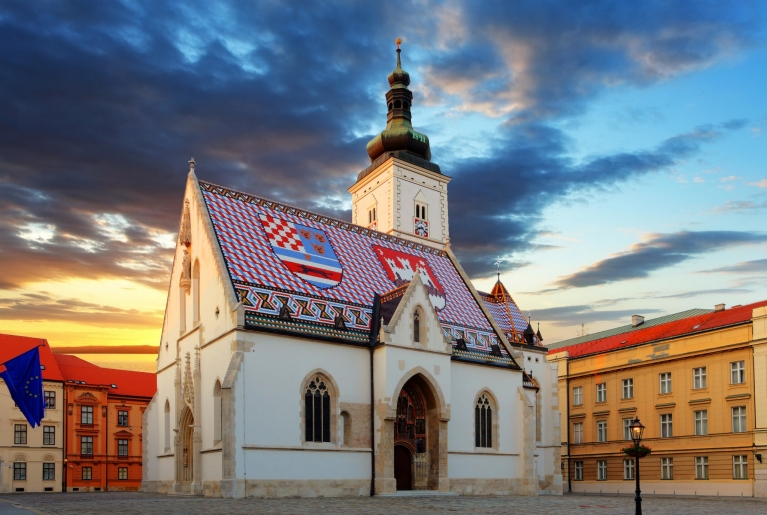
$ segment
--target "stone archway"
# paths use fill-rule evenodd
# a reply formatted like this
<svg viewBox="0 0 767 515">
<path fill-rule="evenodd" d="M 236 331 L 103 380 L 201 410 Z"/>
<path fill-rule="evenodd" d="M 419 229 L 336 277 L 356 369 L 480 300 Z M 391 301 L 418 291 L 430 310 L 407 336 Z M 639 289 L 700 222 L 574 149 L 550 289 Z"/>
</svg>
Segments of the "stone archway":
<svg viewBox="0 0 767 515">
<path fill-rule="evenodd" d="M 449 419 L 448 409 L 438 385 L 426 371 L 412 371 L 403 378 L 395 391 L 396 393 L 381 429 L 381 440 L 379 444 L 379 461 L 377 465 L 378 477 L 376 483 L 376 493 L 390 493 L 408 486 L 402 482 L 407 480 L 402 474 L 403 462 L 395 463 L 396 457 L 404 461 L 408 456 L 411 461 L 411 489 L 449 491 L 449 481 L 447 473 L 447 423 Z M 398 452 L 395 447 L 403 447 Z"/>
<path fill-rule="evenodd" d="M 179 479 L 183 486 L 182 488 L 186 491 L 194 478 L 194 417 L 191 410 L 186 406 L 181 415 L 180 429 L 181 437 L 181 458 Z"/>
</svg>

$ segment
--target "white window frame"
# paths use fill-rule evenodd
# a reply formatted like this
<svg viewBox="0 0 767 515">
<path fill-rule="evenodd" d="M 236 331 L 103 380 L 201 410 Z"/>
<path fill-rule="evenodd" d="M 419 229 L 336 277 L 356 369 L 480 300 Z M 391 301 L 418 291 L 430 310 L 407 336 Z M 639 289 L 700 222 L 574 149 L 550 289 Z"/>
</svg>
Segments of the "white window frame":
<svg viewBox="0 0 767 515">
<path fill-rule="evenodd" d="M 673 458 L 670 457 L 660 458 L 661 470 L 661 480 L 673 480 Z"/>
<path fill-rule="evenodd" d="M 697 436 L 701 436 L 708 435 L 707 414 L 707 410 L 695 410 L 694 413 L 694 434 Z"/>
<path fill-rule="evenodd" d="M 693 368 L 693 389 L 705 389 L 707 386 L 707 367 L 699 367 Z"/>
<path fill-rule="evenodd" d="M 583 435 L 584 437 L 583 428 L 583 422 L 574 422 L 573 425 L 573 443 L 578 444 L 583 443 Z"/>
<path fill-rule="evenodd" d="M 745 361 L 741 361 L 731 362 L 730 364 L 731 380 L 731 384 L 745 384 Z"/>
<path fill-rule="evenodd" d="M 634 459 L 623 459 L 624 480 L 631 480 L 635 479 L 634 472 Z"/>
<path fill-rule="evenodd" d="M 601 443 L 602 442 L 607 442 L 607 420 L 601 420 L 597 422 L 597 441 Z"/>
<path fill-rule="evenodd" d="M 745 479 L 745 480 L 749 479 L 748 470 L 748 455 L 733 455 L 733 479 L 740 480 Z"/>
<path fill-rule="evenodd" d="M 623 435 L 623 439 L 626 440 L 632 440 L 631 425 L 633 423 L 633 419 L 631 418 L 624 418 L 623 420 L 622 418 Z"/>
<path fill-rule="evenodd" d="M 747 431 L 746 424 L 747 421 L 746 416 L 746 406 L 737 406 L 731 408 L 732 420 L 732 433 L 743 433 Z"/>
<path fill-rule="evenodd" d="M 573 405 L 578 406 L 583 405 L 583 402 L 582 387 L 580 386 L 573 388 Z"/>
<path fill-rule="evenodd" d="M 573 479 L 577 481 L 583 481 L 583 472 L 584 470 L 583 461 L 575 461 L 574 464 L 574 470 Z"/>
<path fill-rule="evenodd" d="M 606 383 L 600 383 L 596 385 L 596 402 L 600 403 L 601 402 L 606 402 Z"/>
<path fill-rule="evenodd" d="M 631 399 L 634 397 L 633 392 L 633 378 L 622 379 L 622 399 Z"/>
<path fill-rule="evenodd" d="M 673 413 L 660 414 L 660 425 L 661 429 L 660 436 L 662 438 L 673 438 Z"/>
<path fill-rule="evenodd" d="M 672 372 L 659 373 L 659 394 L 667 394 L 672 393 Z"/>
<path fill-rule="evenodd" d="M 597 460 L 597 481 L 607 481 L 607 460 Z"/>
<path fill-rule="evenodd" d="M 709 471 L 708 456 L 697 456 L 694 458 L 695 462 L 695 480 L 709 480 Z"/>
</svg>

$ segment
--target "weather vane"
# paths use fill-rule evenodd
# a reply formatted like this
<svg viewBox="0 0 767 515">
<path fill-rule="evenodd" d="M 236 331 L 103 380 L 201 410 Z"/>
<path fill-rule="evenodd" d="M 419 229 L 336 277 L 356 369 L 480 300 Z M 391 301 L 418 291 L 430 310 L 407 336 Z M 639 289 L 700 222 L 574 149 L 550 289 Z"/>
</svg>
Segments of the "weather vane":
<svg viewBox="0 0 767 515">
<path fill-rule="evenodd" d="M 502 260 L 498 259 L 494 264 L 497 268 L 497 274 L 498 280 L 500 283 L 500 265 L 502 264 Z"/>
</svg>

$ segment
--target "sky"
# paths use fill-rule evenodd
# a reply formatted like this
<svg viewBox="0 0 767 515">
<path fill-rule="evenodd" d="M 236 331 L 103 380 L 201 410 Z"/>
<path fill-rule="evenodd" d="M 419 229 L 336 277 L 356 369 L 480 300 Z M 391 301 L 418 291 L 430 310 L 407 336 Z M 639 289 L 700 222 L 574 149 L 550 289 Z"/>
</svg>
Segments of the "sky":
<svg viewBox="0 0 767 515">
<path fill-rule="evenodd" d="M 348 188 L 369 162 L 364 145 L 386 125 L 386 77 L 395 64 L 395 37 L 402 37 L 402 65 L 411 75 L 414 127 L 431 139 L 432 158 L 449 177 L 450 245 L 479 289 L 490 289 L 496 278 L 495 261 L 500 260 L 501 279 L 525 313 L 541 324 L 544 344 L 628 323 L 633 313 L 651 318 L 692 308 L 744 304 L 767 298 L 767 102 L 767 5 L 763 2 L 471 1 L 357 2 L 150 2 L 34 2 L 9 0 L 0 7 L 0 191 L 0 332 L 47 338 L 53 347 L 93 352 L 84 356 L 112 364 L 136 360 L 151 368 L 153 354 L 132 354 L 125 346 L 158 344 L 189 159 L 195 157 L 198 178 L 348 220 L 351 216 Z"/>
</svg>

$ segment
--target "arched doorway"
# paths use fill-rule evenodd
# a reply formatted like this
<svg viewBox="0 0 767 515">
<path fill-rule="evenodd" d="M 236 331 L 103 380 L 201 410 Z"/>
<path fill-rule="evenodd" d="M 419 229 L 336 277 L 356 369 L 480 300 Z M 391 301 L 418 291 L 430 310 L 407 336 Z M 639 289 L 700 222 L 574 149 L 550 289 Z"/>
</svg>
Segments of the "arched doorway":
<svg viewBox="0 0 767 515">
<path fill-rule="evenodd" d="M 181 456 L 180 479 L 182 483 L 190 483 L 193 479 L 193 444 L 194 418 L 190 409 L 186 406 L 182 412 L 180 425 L 181 439 Z"/>
<path fill-rule="evenodd" d="M 428 409 L 422 386 L 422 380 L 417 376 L 407 381 L 400 392 L 397 403 L 397 413 L 394 430 L 394 472 L 397 490 L 422 490 L 429 488 L 429 477 L 430 459 L 428 449 L 427 423 Z"/>
</svg>

